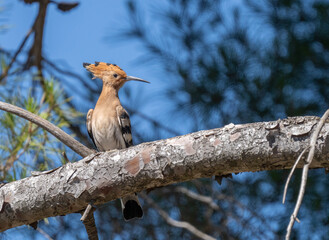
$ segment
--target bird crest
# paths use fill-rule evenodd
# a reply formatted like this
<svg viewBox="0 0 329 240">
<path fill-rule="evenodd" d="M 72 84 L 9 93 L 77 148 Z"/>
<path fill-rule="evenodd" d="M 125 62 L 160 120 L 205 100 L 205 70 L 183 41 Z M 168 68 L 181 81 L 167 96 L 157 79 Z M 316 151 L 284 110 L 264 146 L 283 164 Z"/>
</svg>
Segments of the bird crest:
<svg viewBox="0 0 329 240">
<path fill-rule="evenodd" d="M 83 66 L 90 72 L 94 75 L 94 78 L 98 78 L 102 79 L 103 77 L 107 75 L 111 72 L 116 72 L 116 73 L 124 78 L 128 76 L 127 75 L 120 67 L 115 64 L 108 63 L 102 62 L 95 62 L 95 64 L 85 63 L 83 63 Z"/>
</svg>

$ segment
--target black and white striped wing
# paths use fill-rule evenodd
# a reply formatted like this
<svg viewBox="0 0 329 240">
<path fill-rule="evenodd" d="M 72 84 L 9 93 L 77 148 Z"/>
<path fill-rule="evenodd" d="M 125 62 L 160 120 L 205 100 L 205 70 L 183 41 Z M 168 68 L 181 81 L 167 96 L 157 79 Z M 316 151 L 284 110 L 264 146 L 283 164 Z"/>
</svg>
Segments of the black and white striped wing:
<svg viewBox="0 0 329 240">
<path fill-rule="evenodd" d="M 133 145 L 131 130 L 131 127 L 129 115 L 125 109 L 121 106 L 118 106 L 117 109 L 117 114 L 119 123 L 121 130 L 121 132 L 127 148 Z"/>
</svg>

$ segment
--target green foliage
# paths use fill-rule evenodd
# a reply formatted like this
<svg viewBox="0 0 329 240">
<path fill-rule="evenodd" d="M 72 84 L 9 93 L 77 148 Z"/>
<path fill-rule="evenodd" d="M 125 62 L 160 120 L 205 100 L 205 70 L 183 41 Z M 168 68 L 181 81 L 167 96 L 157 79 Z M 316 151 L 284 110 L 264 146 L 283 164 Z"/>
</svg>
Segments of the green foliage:
<svg viewBox="0 0 329 240">
<path fill-rule="evenodd" d="M 3 111 L 0 115 L 0 129 L 5 130 L 1 132 L 0 149 L 1 174 L 0 181 L 11 181 L 23 178 L 29 175 L 31 170 L 46 170 L 61 165 L 63 161 L 61 153 L 67 150 L 59 141 L 44 130 L 37 126 L 12 114 Z M 2 100 L 23 108 L 31 112 L 36 114 L 62 128 L 69 127 L 68 121 L 62 117 L 65 116 L 69 119 L 73 119 L 82 115 L 71 107 L 67 106 L 69 99 L 63 98 L 63 91 L 56 80 L 45 81 L 45 88 L 40 97 L 33 96 L 31 91 L 27 92 L 18 86 L 12 94 L 10 91 L 3 91 Z M 2 89 L 6 89 L 5 85 Z"/>
</svg>

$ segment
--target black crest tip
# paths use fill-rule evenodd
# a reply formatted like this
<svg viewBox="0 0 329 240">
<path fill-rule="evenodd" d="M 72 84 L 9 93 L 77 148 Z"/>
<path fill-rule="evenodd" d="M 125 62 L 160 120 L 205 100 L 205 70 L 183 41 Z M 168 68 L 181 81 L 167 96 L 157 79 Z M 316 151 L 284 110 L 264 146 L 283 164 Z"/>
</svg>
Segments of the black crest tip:
<svg viewBox="0 0 329 240">
<path fill-rule="evenodd" d="M 91 64 L 89 63 L 83 63 L 83 67 L 85 67 L 85 68 Z"/>
<path fill-rule="evenodd" d="M 98 66 L 100 62 L 95 61 L 95 66 Z"/>
</svg>

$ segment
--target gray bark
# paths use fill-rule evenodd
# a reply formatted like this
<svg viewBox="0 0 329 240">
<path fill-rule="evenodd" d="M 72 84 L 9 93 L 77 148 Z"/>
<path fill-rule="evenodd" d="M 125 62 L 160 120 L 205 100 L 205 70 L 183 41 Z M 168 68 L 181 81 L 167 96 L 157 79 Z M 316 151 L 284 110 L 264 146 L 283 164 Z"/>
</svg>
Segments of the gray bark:
<svg viewBox="0 0 329 240">
<path fill-rule="evenodd" d="M 240 125 L 229 124 L 223 128 L 197 132 L 169 139 L 146 143 L 118 151 L 93 154 L 75 163 L 69 163 L 57 169 L 51 171 L 40 173 L 24 179 L 6 184 L 0 188 L 0 231 L 26 224 L 32 223 L 43 218 L 67 214 L 83 210 L 92 201 L 96 206 L 134 192 L 139 192 L 143 190 L 198 178 L 206 178 L 234 173 L 280 169 L 286 169 L 291 167 L 301 151 L 309 145 L 310 137 L 319 119 L 315 117 L 296 117 L 272 122 L 263 122 Z M 329 168 L 329 123 L 327 122 L 322 129 L 318 139 L 314 159 L 310 168 Z"/>
</svg>

